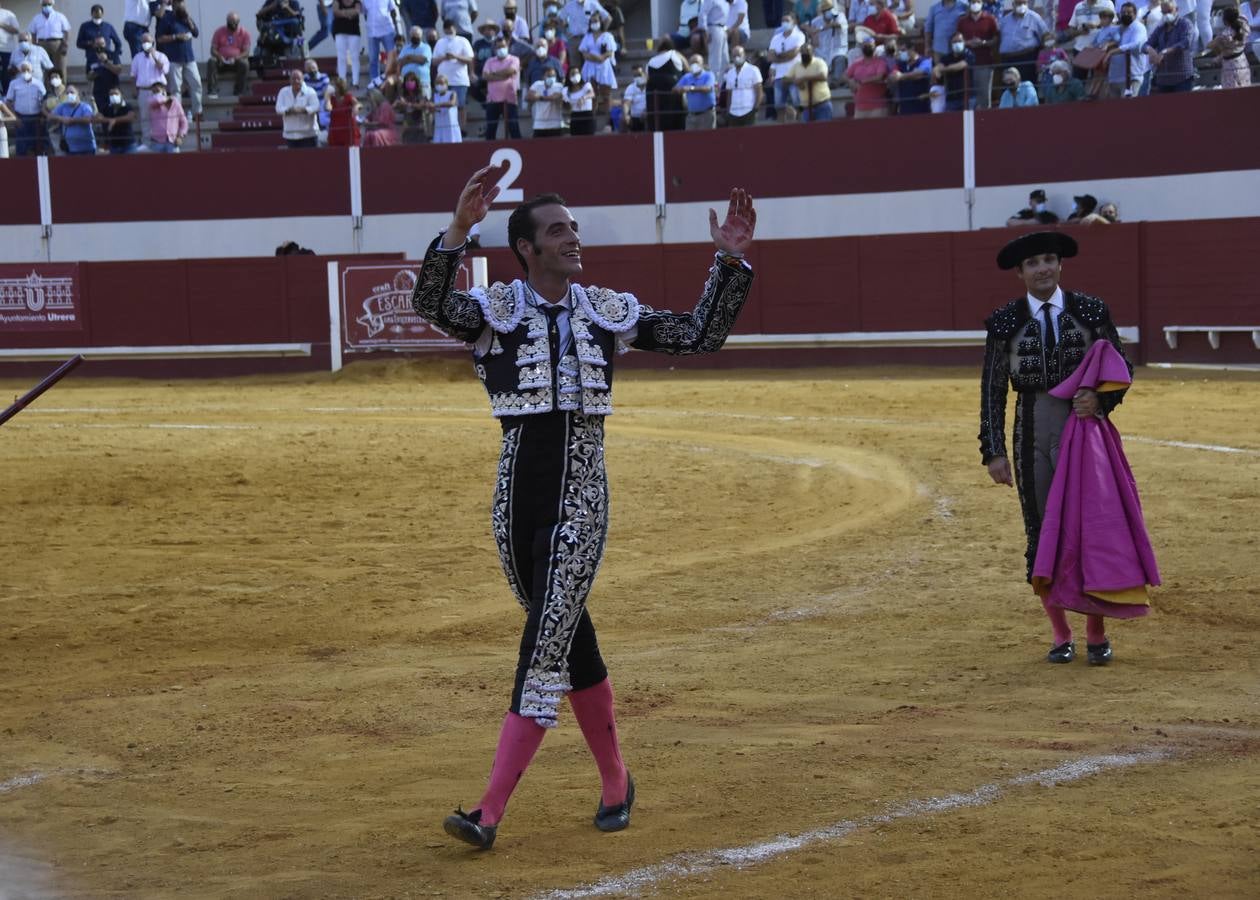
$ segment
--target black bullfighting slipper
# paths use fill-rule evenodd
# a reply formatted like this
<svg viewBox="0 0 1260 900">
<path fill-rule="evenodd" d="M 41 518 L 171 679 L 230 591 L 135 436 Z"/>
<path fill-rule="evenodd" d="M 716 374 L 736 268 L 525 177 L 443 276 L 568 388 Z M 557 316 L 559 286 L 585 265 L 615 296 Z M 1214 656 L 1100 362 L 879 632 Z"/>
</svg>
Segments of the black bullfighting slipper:
<svg viewBox="0 0 1260 900">
<path fill-rule="evenodd" d="M 1112 658 L 1113 654 L 1109 640 L 1105 640 L 1102 644 L 1087 644 L 1087 656 L 1089 664 L 1098 666 L 1107 665 Z"/>
<path fill-rule="evenodd" d="M 1055 663 L 1069 663 L 1075 658 L 1075 647 L 1073 641 L 1069 641 L 1053 647 L 1048 653 L 1046 658 L 1048 662 Z"/>
<path fill-rule="evenodd" d="M 604 832 L 613 832 L 622 830 L 628 827 L 630 823 L 630 814 L 635 798 L 635 786 L 633 778 L 627 774 L 628 786 L 625 799 L 622 803 L 612 806 L 599 805 L 594 821 L 597 828 Z"/>
<path fill-rule="evenodd" d="M 493 846 L 497 832 L 497 825 L 484 825 L 480 824 L 481 810 L 465 813 L 460 807 L 455 812 L 444 820 L 444 829 L 447 834 L 483 850 L 488 850 Z"/>
</svg>

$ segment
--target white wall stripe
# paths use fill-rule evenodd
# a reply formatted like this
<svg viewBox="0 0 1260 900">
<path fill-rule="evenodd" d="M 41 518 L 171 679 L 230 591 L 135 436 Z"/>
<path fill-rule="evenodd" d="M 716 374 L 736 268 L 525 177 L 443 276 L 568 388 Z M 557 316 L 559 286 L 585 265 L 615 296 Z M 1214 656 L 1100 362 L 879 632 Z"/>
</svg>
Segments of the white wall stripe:
<svg viewBox="0 0 1260 900">
<path fill-rule="evenodd" d="M 329 318 L 330 352 L 330 370 L 337 373 L 342 367 L 342 347 L 340 289 L 340 281 L 338 275 L 338 268 L 339 264 L 335 261 L 329 261 L 327 265 L 327 287 Z"/>
<path fill-rule="evenodd" d="M 51 182 L 49 172 L 48 158 L 44 156 L 36 157 L 40 215 L 41 226 L 48 229 L 52 224 L 51 197 Z"/>
</svg>

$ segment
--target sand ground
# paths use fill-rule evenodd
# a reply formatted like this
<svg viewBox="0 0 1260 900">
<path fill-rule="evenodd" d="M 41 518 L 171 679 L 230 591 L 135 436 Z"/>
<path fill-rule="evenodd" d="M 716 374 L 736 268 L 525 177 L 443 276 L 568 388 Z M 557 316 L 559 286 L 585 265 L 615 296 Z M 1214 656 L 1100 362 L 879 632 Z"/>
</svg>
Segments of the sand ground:
<svg viewBox="0 0 1260 900">
<path fill-rule="evenodd" d="M 610 546 L 590 605 L 617 691 L 624 753 L 640 789 L 631 829 L 605 836 L 591 826 L 598 776 L 568 710 L 515 795 L 493 852 L 477 854 L 441 834 L 442 816 L 478 800 L 506 702 L 521 616 L 501 577 L 487 517 L 499 434 L 464 363 L 356 364 L 339 375 L 193 382 L 103 381 L 72 377 L 0 430 L 0 506 L 7 532 L 0 593 L 0 898 L 259 898 L 550 897 L 624 894 L 679 897 L 1260 897 L 1260 670 L 1257 514 L 1260 508 L 1260 376 L 1144 371 L 1114 420 L 1125 437 L 1164 577 L 1150 618 L 1113 627 L 1117 661 L 1105 669 L 1044 664 L 1049 628 L 1022 578 L 1021 534 L 1015 492 L 987 483 L 976 448 L 977 375 L 968 370 L 622 373 L 607 442 L 613 502 Z"/>
</svg>

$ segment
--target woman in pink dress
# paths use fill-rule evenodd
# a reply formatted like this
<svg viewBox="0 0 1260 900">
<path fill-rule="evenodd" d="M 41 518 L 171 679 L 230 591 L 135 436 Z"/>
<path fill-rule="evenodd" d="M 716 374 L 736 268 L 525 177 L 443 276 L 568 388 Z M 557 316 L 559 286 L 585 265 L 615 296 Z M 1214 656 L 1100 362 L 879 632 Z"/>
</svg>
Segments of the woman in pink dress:
<svg viewBox="0 0 1260 900">
<path fill-rule="evenodd" d="M 400 144 L 400 136 L 397 124 L 397 116 L 393 104 L 387 94 L 395 94 L 392 84 L 387 84 L 385 93 L 373 92 L 374 107 L 366 122 L 366 131 L 363 138 L 363 147 L 375 147 L 396 146 Z"/>
</svg>

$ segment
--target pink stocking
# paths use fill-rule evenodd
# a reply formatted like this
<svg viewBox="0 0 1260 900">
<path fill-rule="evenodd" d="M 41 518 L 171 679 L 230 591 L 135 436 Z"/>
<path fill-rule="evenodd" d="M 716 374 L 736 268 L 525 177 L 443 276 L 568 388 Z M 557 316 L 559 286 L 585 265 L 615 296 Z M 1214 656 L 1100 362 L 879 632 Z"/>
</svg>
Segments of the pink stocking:
<svg viewBox="0 0 1260 900">
<path fill-rule="evenodd" d="M 1104 618 L 1102 615 L 1087 615 L 1087 640 L 1089 644 L 1101 644 L 1107 641 L 1105 629 Z"/>
<path fill-rule="evenodd" d="M 1043 606 L 1052 625 L 1054 646 L 1058 646 L 1072 640 L 1072 631 L 1067 619 L 1065 612 L 1062 608 L 1043 601 Z"/>
<path fill-rule="evenodd" d="M 510 711 L 506 716 L 502 728 L 488 785 L 479 806 L 482 812 L 481 825 L 495 825 L 500 821 L 512 792 L 525 772 L 543 739 L 546 729 L 530 719 Z"/>
<path fill-rule="evenodd" d="M 599 770 L 602 784 L 602 805 L 609 806 L 620 804 L 625 800 L 628 787 L 627 772 L 620 753 L 613 704 L 613 692 L 608 678 L 595 685 L 569 694 L 570 704 Z"/>
</svg>

